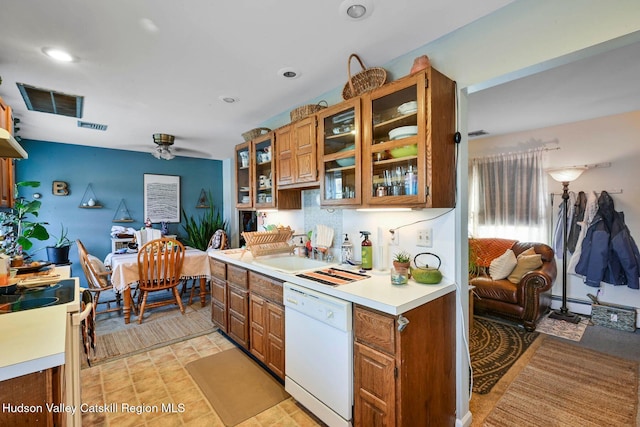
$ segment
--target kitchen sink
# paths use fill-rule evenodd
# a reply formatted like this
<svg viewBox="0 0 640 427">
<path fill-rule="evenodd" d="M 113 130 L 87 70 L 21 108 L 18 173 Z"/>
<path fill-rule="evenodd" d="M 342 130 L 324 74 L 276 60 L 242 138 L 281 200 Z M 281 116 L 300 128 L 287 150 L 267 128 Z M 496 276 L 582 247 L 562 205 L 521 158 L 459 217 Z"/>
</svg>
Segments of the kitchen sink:
<svg viewBox="0 0 640 427">
<path fill-rule="evenodd" d="M 323 261 L 306 258 L 295 256 L 281 256 L 277 257 L 272 257 L 255 259 L 252 264 L 292 274 L 296 274 L 305 271 L 321 269 L 336 265 Z"/>
</svg>

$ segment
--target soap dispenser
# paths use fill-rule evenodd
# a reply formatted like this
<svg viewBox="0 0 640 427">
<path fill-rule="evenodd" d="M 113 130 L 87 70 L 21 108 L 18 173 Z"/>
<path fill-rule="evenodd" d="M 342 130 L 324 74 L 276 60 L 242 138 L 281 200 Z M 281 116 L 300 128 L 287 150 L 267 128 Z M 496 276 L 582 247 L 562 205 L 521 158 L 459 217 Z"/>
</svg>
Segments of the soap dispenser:
<svg viewBox="0 0 640 427">
<path fill-rule="evenodd" d="M 348 264 L 352 261 L 353 257 L 353 246 L 351 242 L 349 241 L 348 234 L 345 233 L 345 237 L 343 242 L 341 246 L 341 263 L 344 264 Z"/>
<path fill-rule="evenodd" d="M 373 260 L 372 243 L 369 239 L 370 231 L 360 231 L 361 235 L 363 236 L 363 240 L 361 244 L 361 248 L 362 268 L 364 270 L 371 270 L 373 265 Z"/>
</svg>

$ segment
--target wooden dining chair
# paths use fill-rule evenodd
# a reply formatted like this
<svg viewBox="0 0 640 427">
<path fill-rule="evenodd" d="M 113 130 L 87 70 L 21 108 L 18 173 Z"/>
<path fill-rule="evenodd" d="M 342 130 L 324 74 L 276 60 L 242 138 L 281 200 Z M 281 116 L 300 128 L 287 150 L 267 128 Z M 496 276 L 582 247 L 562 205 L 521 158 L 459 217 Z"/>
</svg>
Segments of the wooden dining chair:
<svg viewBox="0 0 640 427">
<path fill-rule="evenodd" d="M 88 289 L 93 295 L 94 305 L 96 308 L 96 315 L 99 314 L 119 311 L 121 314 L 123 309 L 121 293 L 114 290 L 110 279 L 111 275 L 111 271 L 103 264 L 101 260 L 94 256 L 89 254 L 81 240 L 76 240 L 80 263 L 89 287 Z M 115 299 L 100 301 L 101 293 L 112 290 L 115 292 Z M 102 310 L 98 310 L 99 304 L 106 304 L 106 309 Z"/>
<path fill-rule="evenodd" d="M 138 323 L 142 323 L 144 311 L 148 308 L 158 307 L 175 303 L 179 306 L 181 313 L 184 314 L 184 308 L 177 287 L 181 281 L 180 277 L 184 260 L 185 248 L 181 243 L 174 239 L 160 238 L 147 243 L 138 249 L 138 264 L 139 280 L 138 284 L 140 307 L 138 319 Z M 148 293 L 163 290 L 172 291 L 173 299 L 160 300 L 147 304 Z"/>
</svg>

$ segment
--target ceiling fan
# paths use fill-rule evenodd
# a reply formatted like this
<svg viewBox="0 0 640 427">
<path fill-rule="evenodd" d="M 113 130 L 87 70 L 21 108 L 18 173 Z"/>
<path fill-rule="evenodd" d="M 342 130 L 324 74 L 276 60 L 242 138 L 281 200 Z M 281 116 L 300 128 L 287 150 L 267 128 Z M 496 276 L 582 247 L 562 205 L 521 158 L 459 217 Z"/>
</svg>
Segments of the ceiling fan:
<svg viewBox="0 0 640 427">
<path fill-rule="evenodd" d="M 185 152 L 190 152 L 194 154 L 202 155 L 209 157 L 208 153 L 206 153 L 199 151 L 181 148 L 181 149 L 173 147 L 175 140 L 175 136 L 173 135 L 162 133 L 155 133 L 153 136 L 153 142 L 157 145 L 155 150 L 151 153 L 155 158 L 165 160 L 171 160 L 180 153 Z"/>
</svg>

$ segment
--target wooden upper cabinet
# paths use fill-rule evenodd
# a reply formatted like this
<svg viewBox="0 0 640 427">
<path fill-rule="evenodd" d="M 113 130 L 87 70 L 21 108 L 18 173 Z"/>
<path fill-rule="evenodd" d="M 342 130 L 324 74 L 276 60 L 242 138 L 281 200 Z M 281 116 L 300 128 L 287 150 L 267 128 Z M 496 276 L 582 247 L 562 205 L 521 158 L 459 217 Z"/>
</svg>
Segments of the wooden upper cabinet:
<svg viewBox="0 0 640 427">
<path fill-rule="evenodd" d="M 276 161 L 277 173 L 277 182 L 279 186 L 293 184 L 294 182 L 294 153 L 292 127 L 290 126 L 286 126 L 276 130 L 275 132 L 277 157 Z"/>
<path fill-rule="evenodd" d="M 455 203 L 455 83 L 432 67 L 424 71 L 392 82 L 363 96 L 363 143 L 362 180 L 363 205 L 372 207 L 389 206 L 438 208 L 453 207 Z"/>
<path fill-rule="evenodd" d="M 12 158 L 2 158 L 0 161 L 0 207 L 6 208 L 9 207 L 13 207 L 14 193 L 14 185 L 15 181 L 14 172 L 14 163 Z M 1 97 L 0 100 L 0 127 L 9 131 L 9 133 L 13 133 L 13 128 L 11 107 L 5 104 Z"/>
<path fill-rule="evenodd" d="M 323 110 L 317 114 L 318 121 L 317 140 L 318 160 L 321 202 L 321 206 L 338 206 L 361 205 L 361 125 L 360 98 L 355 98 Z"/>
<path fill-rule="evenodd" d="M 302 187 L 311 184 L 316 184 L 318 179 L 317 166 L 316 121 L 315 116 L 310 116 L 296 122 L 278 129 L 275 132 L 277 159 L 277 174 L 279 187 L 285 186 Z"/>
</svg>

